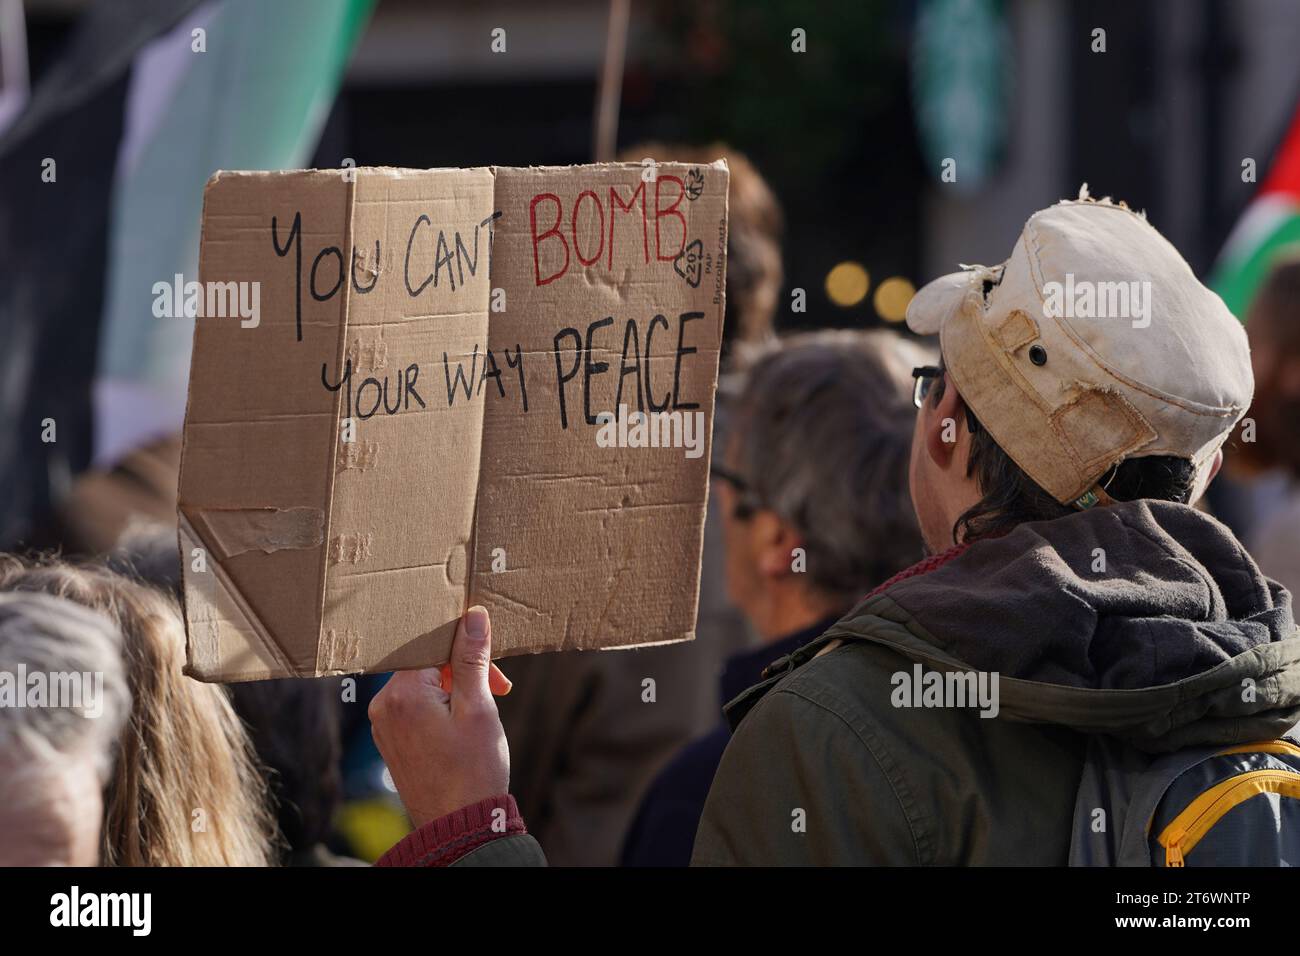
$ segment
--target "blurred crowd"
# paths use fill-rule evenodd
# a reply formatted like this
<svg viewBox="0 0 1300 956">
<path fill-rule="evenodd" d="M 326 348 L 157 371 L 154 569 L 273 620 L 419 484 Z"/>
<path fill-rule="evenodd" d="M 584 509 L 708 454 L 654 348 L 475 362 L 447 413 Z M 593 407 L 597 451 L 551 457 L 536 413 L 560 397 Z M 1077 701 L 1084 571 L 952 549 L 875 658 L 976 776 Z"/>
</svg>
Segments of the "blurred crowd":
<svg viewBox="0 0 1300 956">
<path fill-rule="evenodd" d="M 552 865 L 675 865 L 689 863 L 705 804 L 732 734 L 721 707 L 761 680 L 768 664 L 796 653 L 849 614 L 862 599 L 928 554 L 908 484 L 919 387 L 912 370 L 943 366 L 934 340 L 885 329 L 777 334 L 782 218 L 779 202 L 750 163 L 724 146 L 684 149 L 648 144 L 628 150 L 626 158 L 727 159 L 731 172 L 725 328 L 697 630 L 694 642 L 622 652 L 569 652 L 511 658 L 500 665 L 513 688 L 496 702 L 510 751 L 510 793 Z M 94 720 L 71 708 L 0 707 L 0 865 L 353 865 L 372 862 L 412 829 L 372 735 L 367 711 L 386 677 L 281 680 L 222 686 L 187 678 L 175 525 L 178 436 L 149 445 L 76 480 L 42 538 L 52 548 L 0 557 L 0 672 L 103 675 Z M 1300 259 L 1280 261 L 1255 299 L 1247 323 L 1255 384 L 1254 441 L 1229 440 L 1215 493 L 1198 504 L 1231 525 L 1265 574 L 1294 592 L 1300 574 Z M 643 701 L 644 679 L 654 678 L 658 699 Z"/>
</svg>

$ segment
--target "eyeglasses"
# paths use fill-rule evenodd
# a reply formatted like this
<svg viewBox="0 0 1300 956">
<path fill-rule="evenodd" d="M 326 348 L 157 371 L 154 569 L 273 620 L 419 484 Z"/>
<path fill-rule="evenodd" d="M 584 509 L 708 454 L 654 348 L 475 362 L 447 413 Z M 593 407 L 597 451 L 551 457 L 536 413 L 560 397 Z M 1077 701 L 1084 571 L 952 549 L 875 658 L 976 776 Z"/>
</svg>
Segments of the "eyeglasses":
<svg viewBox="0 0 1300 956">
<path fill-rule="evenodd" d="M 722 480 L 730 484 L 739 492 L 748 492 L 750 489 L 748 482 L 737 473 L 723 467 L 716 465 L 711 465 L 710 470 L 711 476 Z"/>
<path fill-rule="evenodd" d="M 752 516 L 757 509 L 755 505 L 747 499 L 751 497 L 752 489 L 748 482 L 737 473 L 717 465 L 711 465 L 710 472 L 712 477 L 725 481 L 732 486 L 737 495 L 732 514 L 738 520 L 745 520 Z"/>
<path fill-rule="evenodd" d="M 942 368 L 934 366 L 921 366 L 913 369 L 912 375 L 915 380 L 913 395 L 913 403 L 916 408 L 920 409 L 929 393 L 934 382 L 940 378 L 945 372 Z"/>
<path fill-rule="evenodd" d="M 917 410 L 921 408 L 933 385 L 937 381 L 945 374 L 945 368 L 933 366 L 921 366 L 913 369 L 912 374 L 915 380 L 913 396 L 913 402 Z M 965 418 L 969 433 L 973 436 L 980 431 L 981 425 L 968 405 L 965 409 Z"/>
</svg>

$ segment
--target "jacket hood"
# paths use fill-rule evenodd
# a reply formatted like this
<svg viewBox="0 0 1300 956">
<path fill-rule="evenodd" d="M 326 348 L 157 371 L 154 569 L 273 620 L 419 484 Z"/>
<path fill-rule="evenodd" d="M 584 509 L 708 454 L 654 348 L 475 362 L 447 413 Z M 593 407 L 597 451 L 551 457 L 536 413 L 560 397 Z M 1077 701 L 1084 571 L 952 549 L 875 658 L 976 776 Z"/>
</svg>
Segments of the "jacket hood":
<svg viewBox="0 0 1300 956">
<path fill-rule="evenodd" d="M 1003 537 L 981 540 L 924 564 L 871 595 L 826 636 L 887 644 L 910 658 L 944 670 L 998 672 L 1001 711 L 1005 716 L 1116 736 L 1148 751 L 1170 750 L 1195 744 L 1239 743 L 1278 737 L 1300 721 L 1300 647 L 1287 590 L 1267 579 L 1226 527 L 1195 509 L 1167 502 L 1135 501 L 1022 525 Z"/>
</svg>

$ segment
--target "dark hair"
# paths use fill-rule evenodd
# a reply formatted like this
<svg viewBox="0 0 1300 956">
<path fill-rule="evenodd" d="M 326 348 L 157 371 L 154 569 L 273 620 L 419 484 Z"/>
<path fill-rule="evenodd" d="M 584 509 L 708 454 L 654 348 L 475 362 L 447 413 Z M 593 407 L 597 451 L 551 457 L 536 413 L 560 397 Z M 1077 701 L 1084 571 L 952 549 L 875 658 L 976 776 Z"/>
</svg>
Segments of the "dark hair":
<svg viewBox="0 0 1300 956">
<path fill-rule="evenodd" d="M 1272 262 L 1264 279 L 1251 301 L 1246 319 L 1246 327 L 1252 338 L 1266 338 L 1276 345 L 1281 352 L 1290 355 L 1300 354 L 1300 323 L 1296 323 L 1296 315 L 1300 308 L 1300 255 L 1293 250 L 1289 254 Z"/>
<path fill-rule="evenodd" d="M 1246 328 L 1253 351 L 1265 357 L 1258 370 L 1250 413 L 1256 424 L 1254 440 L 1234 443 L 1232 450 L 1241 461 L 1254 470 L 1284 467 L 1293 478 L 1300 478 L 1300 442 L 1296 441 L 1300 419 L 1300 395 L 1283 370 L 1285 365 L 1300 360 L 1300 273 L 1300 257 L 1293 252 L 1275 262 L 1251 301 L 1246 319 Z"/>
<path fill-rule="evenodd" d="M 982 425 L 968 406 L 965 417 L 972 444 L 967 463 L 967 477 L 975 476 L 982 496 L 978 502 L 959 516 L 952 529 L 954 542 L 1004 534 L 1025 522 L 1056 519 L 1075 510 L 1057 501 L 1017 465 Z M 1195 483 L 1196 471 L 1191 460 L 1173 456 L 1154 455 L 1126 459 L 1111 467 L 1097 482 L 1115 501 L 1128 501 L 1143 498 L 1188 503 Z M 930 390 L 936 405 L 943 397 L 946 381 L 941 375 Z"/>
<path fill-rule="evenodd" d="M 279 827 L 294 860 L 300 859 L 316 845 L 325 843 L 332 834 L 334 814 L 342 800 L 340 721 L 340 681 L 288 678 L 234 684 L 229 687 L 234 708 L 245 723 L 257 754 L 270 771 L 270 786 L 277 805 Z"/>
</svg>

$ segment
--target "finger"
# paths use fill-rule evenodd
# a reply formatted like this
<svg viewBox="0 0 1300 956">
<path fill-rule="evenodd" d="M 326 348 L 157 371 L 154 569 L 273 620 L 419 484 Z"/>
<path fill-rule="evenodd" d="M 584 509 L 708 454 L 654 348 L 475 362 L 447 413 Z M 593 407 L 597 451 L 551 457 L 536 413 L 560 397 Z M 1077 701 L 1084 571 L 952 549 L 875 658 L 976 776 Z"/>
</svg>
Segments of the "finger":
<svg viewBox="0 0 1300 956">
<path fill-rule="evenodd" d="M 513 685 L 511 680 L 493 663 L 489 670 L 489 686 L 494 696 L 506 696 L 511 690 Z"/>
<path fill-rule="evenodd" d="M 492 663 L 489 669 L 488 677 L 491 693 L 495 696 L 506 696 L 511 690 L 513 685 L 511 680 L 500 670 L 496 664 Z M 450 694 L 452 688 L 453 674 L 451 664 L 446 664 L 441 667 L 441 688 Z"/>
<path fill-rule="evenodd" d="M 367 711 L 372 724 L 372 729 L 379 728 L 392 721 L 401 721 L 406 719 L 412 709 L 426 706 L 426 701 L 432 701 L 444 708 L 448 708 L 450 699 L 440 686 L 438 669 L 433 668 L 419 670 L 395 672 L 372 700 Z"/>
<path fill-rule="evenodd" d="M 453 642 L 450 663 L 455 676 L 452 697 L 453 711 L 459 705 L 480 705 L 491 701 L 489 678 L 491 651 L 490 624 L 487 609 L 476 605 L 466 612 L 459 623 Z"/>
</svg>

